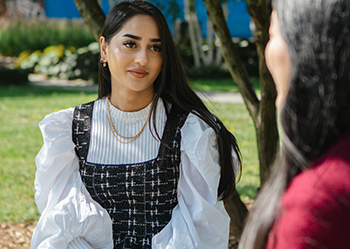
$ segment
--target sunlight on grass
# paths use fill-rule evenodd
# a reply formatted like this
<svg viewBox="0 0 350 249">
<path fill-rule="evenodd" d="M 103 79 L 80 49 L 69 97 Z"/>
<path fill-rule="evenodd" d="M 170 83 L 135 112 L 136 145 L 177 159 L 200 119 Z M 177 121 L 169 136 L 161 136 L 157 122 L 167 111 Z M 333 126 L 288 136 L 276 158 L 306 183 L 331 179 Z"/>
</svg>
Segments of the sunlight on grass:
<svg viewBox="0 0 350 249">
<path fill-rule="evenodd" d="M 57 92 L 50 90 L 41 90 L 29 87 L 20 87 L 22 88 L 10 87 L 8 88 L 0 87 L 1 92 L 0 97 L 1 101 L 0 112 L 0 134 L 2 145 L 0 151 L 0 201 L 1 205 L 0 214 L 0 222 L 4 220 L 18 222 L 25 220 L 33 220 L 38 218 L 39 213 L 34 202 L 34 180 L 36 167 L 34 161 L 35 157 L 42 145 L 42 139 L 38 124 L 47 114 L 64 108 L 73 107 L 77 104 L 90 101 L 96 98 L 97 94 L 81 94 L 78 92 Z"/>
<path fill-rule="evenodd" d="M 243 168 L 241 180 L 237 184 L 237 190 L 240 194 L 242 199 L 243 197 L 255 198 L 255 193 L 260 184 L 259 173 L 259 165 L 255 131 L 253 122 L 244 104 L 213 103 L 207 103 L 207 105 L 211 111 L 221 119 L 230 132 L 231 131 L 236 138 L 243 158 Z"/>
</svg>

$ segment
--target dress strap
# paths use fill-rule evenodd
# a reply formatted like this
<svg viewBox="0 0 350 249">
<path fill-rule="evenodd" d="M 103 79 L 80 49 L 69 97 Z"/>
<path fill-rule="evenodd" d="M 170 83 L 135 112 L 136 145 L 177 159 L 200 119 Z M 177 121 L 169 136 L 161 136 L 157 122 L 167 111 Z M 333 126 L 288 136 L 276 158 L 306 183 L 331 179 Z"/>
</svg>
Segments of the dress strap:
<svg viewBox="0 0 350 249">
<path fill-rule="evenodd" d="M 88 154 L 90 138 L 91 131 L 92 115 L 93 111 L 94 101 L 88 103 L 79 105 L 75 107 L 73 116 L 72 127 L 72 139 L 75 145 L 75 150 L 80 162 L 85 162 Z"/>
<path fill-rule="evenodd" d="M 176 143 L 174 142 L 175 140 L 180 141 L 181 139 L 181 129 L 185 122 L 189 113 L 189 112 L 183 109 L 174 103 L 171 108 L 170 112 L 167 117 L 166 125 L 165 126 L 161 143 L 159 151 L 158 159 L 160 159 L 165 163 L 162 159 L 165 159 L 168 150 L 180 153 L 180 142 Z M 161 168 L 162 166 L 163 162 L 162 164 L 161 162 Z M 179 140 L 176 139 L 178 138 Z"/>
</svg>

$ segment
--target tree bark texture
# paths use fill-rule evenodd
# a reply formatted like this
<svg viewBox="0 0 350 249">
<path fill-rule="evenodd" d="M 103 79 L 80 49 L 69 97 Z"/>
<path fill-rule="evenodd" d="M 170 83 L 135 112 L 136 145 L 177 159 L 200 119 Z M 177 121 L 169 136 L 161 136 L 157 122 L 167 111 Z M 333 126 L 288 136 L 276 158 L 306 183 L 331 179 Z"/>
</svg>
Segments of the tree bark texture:
<svg viewBox="0 0 350 249">
<path fill-rule="evenodd" d="M 74 0 L 78 10 L 83 18 L 84 22 L 92 33 L 97 42 L 99 39 L 101 35 L 103 26 L 106 18 L 97 0 Z"/>
<path fill-rule="evenodd" d="M 237 191 L 235 190 L 233 194 L 227 199 L 224 201 L 226 210 L 230 216 L 231 217 L 230 232 L 230 233 L 234 235 L 237 241 L 239 241 L 242 233 L 243 228 L 245 223 L 245 219 L 248 213 L 248 211 L 245 205 L 241 200 L 239 195 Z"/>
<path fill-rule="evenodd" d="M 184 5 L 185 19 L 188 24 L 190 41 L 194 59 L 194 66 L 199 69 L 203 65 L 209 66 L 212 65 L 219 65 L 221 61 L 221 53 L 218 48 L 216 51 L 217 55 L 214 61 L 214 53 L 215 47 L 213 41 L 213 30 L 210 22 L 208 19 L 207 26 L 207 38 L 208 50 L 204 51 L 202 48 L 203 44 L 203 40 L 201 30 L 201 28 L 195 8 L 195 0 L 184 0 Z"/>
<path fill-rule="evenodd" d="M 260 179 L 262 186 L 269 176 L 270 168 L 274 161 L 279 148 L 279 137 L 277 128 L 277 124 L 275 103 L 276 95 L 277 95 L 275 85 L 266 65 L 264 51 L 269 38 L 269 34 L 268 32 L 270 24 L 271 5 L 271 1 L 267 0 L 247 0 L 248 6 L 248 11 L 255 24 L 256 30 L 255 34 L 257 51 L 259 62 L 260 86 L 261 94 L 261 98 L 259 112 L 259 118 L 255 124 L 257 132 L 257 138 L 260 166 Z"/>
<path fill-rule="evenodd" d="M 236 83 L 243 98 L 250 114 L 255 122 L 258 116 L 259 106 L 259 101 L 257 97 L 248 75 L 242 65 L 241 60 L 233 43 L 224 16 L 220 0 L 204 0 L 211 23 L 217 38 L 219 39 L 220 43 L 221 50 L 224 58 L 229 68 L 232 77 Z"/>
<path fill-rule="evenodd" d="M 256 43 L 259 62 L 260 85 L 261 91 L 261 100 L 259 100 L 251 83 L 248 75 L 243 67 L 241 60 L 233 43 L 226 23 L 220 0 L 203 0 L 205 4 L 209 18 L 211 22 L 216 35 L 220 42 L 221 49 L 224 58 L 229 68 L 232 78 L 236 83 L 255 125 L 259 155 L 260 171 L 260 175 L 261 185 L 265 182 L 279 148 L 279 138 L 277 128 L 275 103 L 276 95 L 276 90 L 271 76 L 267 68 L 265 61 L 264 50 L 269 38 L 268 32 L 271 9 L 270 1 L 262 0 L 246 0 L 248 4 L 248 11 L 254 22 L 256 27 Z M 241 205 L 243 204 L 237 193 L 225 203 L 229 214 L 232 220 L 231 225 L 231 230 L 239 241 L 243 226 L 241 221 L 245 219 L 248 211 Z"/>
<path fill-rule="evenodd" d="M 196 28 L 195 22 L 199 22 L 197 16 L 195 12 L 194 0 L 184 0 L 184 5 L 185 19 L 188 24 L 189 34 L 190 41 L 194 59 L 194 65 L 197 69 L 201 66 L 200 55 L 201 45 L 197 39 L 198 35 L 195 33 L 198 33 L 198 29 L 197 31 Z"/>
</svg>

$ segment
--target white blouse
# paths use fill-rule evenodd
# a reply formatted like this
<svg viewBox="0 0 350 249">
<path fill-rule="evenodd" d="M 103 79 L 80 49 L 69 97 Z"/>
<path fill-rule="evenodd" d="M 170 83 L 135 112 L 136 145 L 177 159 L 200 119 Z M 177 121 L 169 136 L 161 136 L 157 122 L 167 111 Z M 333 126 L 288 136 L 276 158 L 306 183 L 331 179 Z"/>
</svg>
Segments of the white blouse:
<svg viewBox="0 0 350 249">
<path fill-rule="evenodd" d="M 93 200 L 82 182 L 79 171 L 79 162 L 74 150 L 74 144 L 72 140 L 72 122 L 74 109 L 70 108 L 47 115 L 39 124 L 45 142 L 35 160 L 37 167 L 35 186 L 36 191 L 35 200 L 41 215 L 32 237 L 31 248 L 36 249 L 59 248 L 80 249 L 84 248 L 105 249 L 113 248 L 112 229 L 112 222 L 106 210 Z M 152 238 L 152 249 L 228 248 L 230 219 L 224 208 L 223 201 L 218 201 L 217 193 L 220 177 L 219 155 L 217 149 L 215 132 L 203 121 L 195 115 L 190 112 L 181 130 L 181 152 L 180 175 L 178 185 L 178 204 L 173 210 L 171 220 L 161 231 Z M 106 108 L 106 98 L 95 102 L 94 106 L 89 151 L 87 160 L 93 163 L 122 164 L 149 161 L 157 156 L 160 144 L 159 140 L 152 134 L 147 126 L 139 138 L 128 144 L 121 143 L 113 136 L 108 123 Z M 110 105 L 110 111 L 113 124 L 118 132 L 126 136 L 133 136 L 140 130 L 148 115 L 151 106 L 137 112 L 123 112 Z M 157 110 L 156 125 L 160 138 L 165 125 L 166 117 L 163 102 L 159 101 Z M 237 155 L 232 151 L 236 175 L 238 171 Z M 110 152 L 118 149 L 118 155 Z"/>
</svg>

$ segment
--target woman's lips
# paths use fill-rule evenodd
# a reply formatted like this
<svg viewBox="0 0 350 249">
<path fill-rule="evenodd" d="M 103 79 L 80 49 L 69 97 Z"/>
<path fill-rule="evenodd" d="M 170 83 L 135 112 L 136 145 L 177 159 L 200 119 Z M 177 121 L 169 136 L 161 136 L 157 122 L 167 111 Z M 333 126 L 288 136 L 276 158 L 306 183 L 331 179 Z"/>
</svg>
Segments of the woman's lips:
<svg viewBox="0 0 350 249">
<path fill-rule="evenodd" d="M 128 70 L 128 72 L 132 75 L 137 78 L 142 78 L 148 75 L 148 72 L 144 70 L 140 69 L 131 69 L 133 70 Z"/>
</svg>

